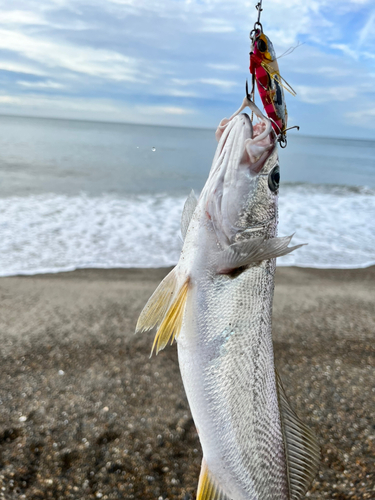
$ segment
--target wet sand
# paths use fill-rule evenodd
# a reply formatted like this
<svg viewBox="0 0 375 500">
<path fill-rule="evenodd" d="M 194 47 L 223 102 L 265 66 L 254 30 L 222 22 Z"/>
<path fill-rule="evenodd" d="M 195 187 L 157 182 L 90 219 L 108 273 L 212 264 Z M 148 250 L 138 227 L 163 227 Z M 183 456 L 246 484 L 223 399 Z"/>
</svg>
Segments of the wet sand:
<svg viewBox="0 0 375 500">
<path fill-rule="evenodd" d="M 123 270 L 83 270 L 66 273 L 0 279 L 0 340 L 1 344 L 0 425 L 0 499 L 145 499 L 194 499 L 201 460 L 201 450 L 180 379 L 175 346 L 166 349 L 155 358 L 149 359 L 153 333 L 134 336 L 134 327 L 140 310 L 167 270 Z M 274 342 L 277 364 L 292 404 L 301 418 L 313 428 L 322 446 L 322 460 L 320 471 L 307 496 L 313 499 L 375 499 L 375 267 L 357 270 L 322 270 L 278 268 L 274 306 Z"/>
</svg>

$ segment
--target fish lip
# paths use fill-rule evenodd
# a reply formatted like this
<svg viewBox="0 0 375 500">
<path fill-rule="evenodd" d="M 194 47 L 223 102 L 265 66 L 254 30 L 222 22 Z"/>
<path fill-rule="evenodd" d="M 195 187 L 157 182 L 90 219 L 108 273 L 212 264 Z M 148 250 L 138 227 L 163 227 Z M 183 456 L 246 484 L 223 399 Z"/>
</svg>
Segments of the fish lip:
<svg viewBox="0 0 375 500">
<path fill-rule="evenodd" d="M 253 139 L 253 124 L 248 114 L 246 113 L 240 113 L 240 114 L 231 119 L 226 125 L 227 128 L 229 124 L 230 126 L 229 133 L 223 138 L 220 152 L 220 155 L 226 147 L 229 138 L 231 134 L 236 127 L 241 127 L 243 136 L 243 144 L 248 139 Z"/>
</svg>

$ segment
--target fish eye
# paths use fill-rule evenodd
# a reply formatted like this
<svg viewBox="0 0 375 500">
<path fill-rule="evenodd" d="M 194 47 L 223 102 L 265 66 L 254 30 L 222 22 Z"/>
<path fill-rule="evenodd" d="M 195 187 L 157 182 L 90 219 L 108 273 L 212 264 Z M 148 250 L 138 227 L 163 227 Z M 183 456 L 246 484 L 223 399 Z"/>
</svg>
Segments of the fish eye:
<svg viewBox="0 0 375 500">
<path fill-rule="evenodd" d="M 260 38 L 257 42 L 257 47 L 260 52 L 266 52 L 267 48 L 267 45 L 265 41 Z"/>
<path fill-rule="evenodd" d="M 280 176 L 280 170 L 278 165 L 277 164 L 269 174 L 268 179 L 268 185 L 271 191 L 274 192 L 279 188 Z"/>
</svg>

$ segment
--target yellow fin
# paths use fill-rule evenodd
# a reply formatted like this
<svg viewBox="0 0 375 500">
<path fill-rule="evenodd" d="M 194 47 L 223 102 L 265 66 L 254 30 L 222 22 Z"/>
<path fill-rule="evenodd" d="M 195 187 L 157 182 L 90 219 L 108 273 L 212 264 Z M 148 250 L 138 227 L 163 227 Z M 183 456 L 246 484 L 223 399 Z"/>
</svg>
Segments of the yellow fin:
<svg viewBox="0 0 375 500">
<path fill-rule="evenodd" d="M 177 285 L 176 272 L 174 268 L 161 282 L 144 307 L 137 322 L 136 329 L 136 333 L 150 330 L 156 326 L 159 326 L 163 320 L 166 313 L 173 299 Z"/>
<path fill-rule="evenodd" d="M 157 355 L 168 343 L 170 341 L 172 345 L 174 339 L 178 337 L 181 329 L 185 307 L 189 282 L 188 278 L 181 287 L 172 303 L 170 305 L 161 323 L 155 336 L 151 352 L 151 356 L 155 349 Z"/>
<path fill-rule="evenodd" d="M 215 482 L 209 470 L 204 458 L 203 458 L 202 462 L 200 475 L 199 479 L 197 495 L 196 500 L 231 500 L 218 486 Z"/>
</svg>

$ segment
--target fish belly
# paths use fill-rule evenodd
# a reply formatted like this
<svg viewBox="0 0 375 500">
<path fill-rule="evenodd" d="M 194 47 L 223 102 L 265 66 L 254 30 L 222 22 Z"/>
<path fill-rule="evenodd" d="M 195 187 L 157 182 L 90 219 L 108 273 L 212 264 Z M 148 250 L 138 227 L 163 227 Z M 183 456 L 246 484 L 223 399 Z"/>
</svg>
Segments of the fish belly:
<svg viewBox="0 0 375 500">
<path fill-rule="evenodd" d="M 275 377 L 271 329 L 274 265 L 274 261 L 267 261 L 258 266 L 247 270 L 238 277 L 219 276 L 212 281 L 201 282 L 194 290 L 188 304 L 183 327 L 178 340 L 178 352 L 181 374 L 191 410 L 199 435 L 205 460 L 214 479 L 226 495 L 233 500 L 285 500 L 289 499 L 285 454 Z"/>
</svg>

